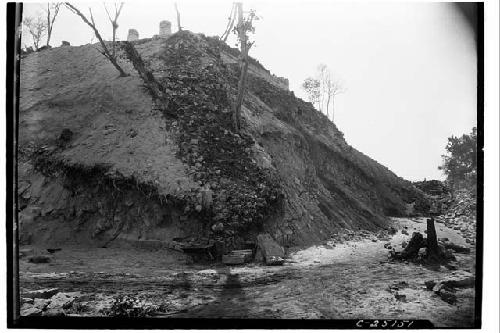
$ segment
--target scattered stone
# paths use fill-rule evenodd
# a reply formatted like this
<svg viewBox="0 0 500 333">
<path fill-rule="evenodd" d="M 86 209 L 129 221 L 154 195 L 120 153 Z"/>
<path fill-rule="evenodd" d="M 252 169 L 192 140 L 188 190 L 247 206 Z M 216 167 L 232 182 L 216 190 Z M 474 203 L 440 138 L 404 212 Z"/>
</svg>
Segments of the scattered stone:
<svg viewBox="0 0 500 333">
<path fill-rule="evenodd" d="M 389 234 L 393 235 L 397 233 L 397 229 L 393 228 L 395 227 L 390 227 L 389 230 Z"/>
<path fill-rule="evenodd" d="M 50 301 L 51 300 L 39 298 L 35 298 L 34 301 L 33 305 L 34 307 L 43 311 L 46 309 Z"/>
<path fill-rule="evenodd" d="M 61 47 L 62 46 L 70 46 L 70 42 L 66 41 L 62 41 Z"/>
<path fill-rule="evenodd" d="M 227 265 L 232 265 L 243 264 L 248 262 L 252 260 L 253 255 L 253 251 L 251 249 L 247 249 L 245 250 L 235 250 L 228 254 L 222 256 L 222 262 Z"/>
<path fill-rule="evenodd" d="M 405 235 L 409 235 L 408 231 L 406 229 L 402 229 L 401 232 L 401 233 Z"/>
<path fill-rule="evenodd" d="M 394 297 L 395 297 L 397 301 L 404 302 L 406 302 L 406 295 L 402 294 L 400 294 L 396 292 L 394 295 Z"/>
<path fill-rule="evenodd" d="M 389 249 L 393 248 L 392 247 L 391 243 L 386 243 L 385 245 L 384 243 L 384 248 Z"/>
<path fill-rule="evenodd" d="M 32 256 L 27 260 L 31 263 L 49 263 L 51 260 L 51 258 L 47 256 L 43 255 L 35 255 L 37 256 Z"/>
<path fill-rule="evenodd" d="M 58 308 L 56 309 L 49 309 L 43 312 L 42 315 L 45 316 L 57 317 L 58 316 L 64 316 L 66 315 L 63 309 Z"/>
<path fill-rule="evenodd" d="M 418 252 L 420 248 L 425 246 L 425 242 L 422 234 L 418 233 L 419 232 L 414 232 L 408 244 L 404 249 L 401 254 L 403 258 L 403 259 L 414 258 L 418 256 Z"/>
<path fill-rule="evenodd" d="M 222 222 L 215 224 L 210 228 L 215 232 L 219 232 L 224 230 L 224 226 Z"/>
<path fill-rule="evenodd" d="M 427 256 L 427 248 L 420 248 L 418 253 L 417 257 L 422 258 L 426 258 Z"/>
<path fill-rule="evenodd" d="M 52 288 L 48 289 L 43 289 L 32 291 L 25 291 L 21 293 L 21 296 L 26 298 L 45 299 L 51 298 L 53 296 L 59 292 L 59 288 Z"/>
<path fill-rule="evenodd" d="M 47 251 L 48 252 L 51 254 L 52 254 L 54 253 L 63 250 L 60 248 L 48 248 Z"/>
<path fill-rule="evenodd" d="M 409 285 L 408 284 L 406 281 L 399 281 L 399 282 L 389 285 L 389 290 L 400 290 L 406 288 L 408 288 Z"/>
<path fill-rule="evenodd" d="M 457 298 L 455 294 L 452 291 L 444 289 L 440 289 L 437 293 L 439 295 L 442 300 L 452 305 L 456 303 L 457 302 Z"/>
<path fill-rule="evenodd" d="M 19 252 L 19 256 L 20 258 L 28 256 L 30 256 L 34 255 L 34 249 L 30 248 L 25 248 L 27 249 L 20 249 Z"/>
<path fill-rule="evenodd" d="M 452 279 L 442 281 L 441 284 L 442 285 L 447 288 L 469 288 L 474 287 L 475 281 L 475 280 L 474 276 L 456 276 L 458 277 L 450 278 Z"/>
<path fill-rule="evenodd" d="M 454 264 L 449 263 L 445 265 L 446 268 L 450 270 L 454 270 L 454 271 L 458 269 L 458 266 Z"/>
<path fill-rule="evenodd" d="M 128 133 L 127 133 L 129 137 L 133 138 L 137 136 L 137 131 L 135 129 L 131 128 L 132 129 L 129 129 Z"/>
<path fill-rule="evenodd" d="M 34 302 L 33 298 L 23 297 L 21 299 L 21 304 L 33 304 Z"/>
<path fill-rule="evenodd" d="M 61 293 L 61 292 L 51 297 L 53 298 L 50 299 L 50 303 L 47 307 L 48 310 L 63 309 L 67 309 L 71 307 L 75 299 L 75 297 L 67 294 L 65 293 Z"/>
<path fill-rule="evenodd" d="M 471 249 L 468 247 L 462 246 L 451 242 L 447 242 L 443 244 L 446 249 L 450 249 L 456 252 L 457 253 L 470 253 Z"/>
<path fill-rule="evenodd" d="M 42 314 L 42 310 L 39 309 L 29 305 L 25 304 L 26 306 L 23 305 L 20 310 L 20 315 L 23 316 L 38 316 Z"/>
<path fill-rule="evenodd" d="M 435 286 L 436 286 L 436 282 L 432 280 L 427 280 L 429 281 L 425 281 L 425 285 L 427 289 L 432 291 Z"/>
<path fill-rule="evenodd" d="M 64 129 L 63 129 L 59 137 L 58 138 L 58 145 L 62 147 L 71 141 L 73 137 L 73 133 L 70 129 L 66 128 Z"/>
</svg>

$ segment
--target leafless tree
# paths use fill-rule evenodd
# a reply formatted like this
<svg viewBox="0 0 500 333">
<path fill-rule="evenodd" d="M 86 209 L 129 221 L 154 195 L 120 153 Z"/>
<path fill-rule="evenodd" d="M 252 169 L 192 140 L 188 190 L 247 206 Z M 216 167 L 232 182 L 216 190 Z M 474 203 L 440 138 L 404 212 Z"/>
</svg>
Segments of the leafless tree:
<svg viewBox="0 0 500 333">
<path fill-rule="evenodd" d="M 236 20 L 237 12 L 236 7 L 237 9 L 236 3 L 233 3 L 230 14 L 228 18 L 228 22 L 225 30 L 223 34 L 221 35 L 220 40 L 226 42 L 226 41 L 234 26 L 234 24 Z"/>
<path fill-rule="evenodd" d="M 316 78 L 308 78 L 303 82 L 303 87 L 308 94 L 309 99 L 313 104 L 317 104 L 319 111 L 325 113 L 329 119 L 330 115 L 329 109 L 331 104 L 332 112 L 331 120 L 334 121 L 334 106 L 335 96 L 345 92 L 343 85 L 340 80 L 336 79 L 328 67 L 324 64 L 320 64 L 317 69 L 317 73 Z"/>
<path fill-rule="evenodd" d="M 332 109 L 332 115 L 331 120 L 334 121 L 334 106 L 335 96 L 345 92 L 345 89 L 343 85 L 339 80 L 335 78 L 329 68 L 325 64 L 320 64 L 318 67 L 319 79 L 321 83 L 322 90 L 321 93 L 323 97 L 322 103 L 326 108 L 326 114 L 329 118 L 329 107 L 331 103 Z"/>
<path fill-rule="evenodd" d="M 180 21 L 180 14 L 178 8 L 177 3 L 174 3 L 175 8 L 176 12 L 177 22 L 178 27 L 178 31 L 181 31 L 182 29 Z"/>
<path fill-rule="evenodd" d="M 55 20 L 59 12 L 60 7 L 62 3 L 47 3 L 47 7 L 45 11 L 47 16 L 47 40 L 46 45 L 49 46 L 49 45 Z"/>
<path fill-rule="evenodd" d="M 113 58 L 115 55 L 115 51 L 116 33 L 118 26 L 117 21 L 123 7 L 124 3 L 122 2 L 118 7 L 117 3 L 114 3 L 115 12 L 114 15 L 114 19 L 112 19 L 110 14 L 105 4 L 104 6 L 107 14 L 110 21 L 112 25 L 112 54 Z"/>
<path fill-rule="evenodd" d="M 246 88 L 246 83 L 248 67 L 248 54 L 250 49 L 254 43 L 249 41 L 249 33 L 254 33 L 255 29 L 253 26 L 253 21 L 258 19 L 254 11 L 250 11 L 247 17 L 243 17 L 243 7 L 242 3 L 235 3 L 236 7 L 238 23 L 234 30 L 237 35 L 240 42 L 240 77 L 238 83 L 238 92 L 236 101 L 233 112 L 233 123 L 235 132 L 239 132 L 241 125 L 241 108 Z"/>
<path fill-rule="evenodd" d="M 128 76 L 128 74 L 124 72 L 117 62 L 115 55 L 110 52 L 96 27 L 94 19 L 91 8 L 89 8 L 90 20 L 79 10 L 74 6 L 66 1 L 65 6 L 75 14 L 79 16 L 94 32 L 101 45 L 102 49 L 98 51 L 105 56 L 113 65 L 119 72 L 122 77 Z M 115 44 L 113 43 L 113 49 Z"/>
<path fill-rule="evenodd" d="M 314 105 L 317 104 L 319 107 L 320 101 L 321 92 L 320 89 L 321 85 L 319 80 L 314 78 L 308 77 L 310 78 L 305 79 L 302 85 L 303 90 L 304 89 L 308 96 L 309 101 Z"/>
<path fill-rule="evenodd" d="M 45 20 L 40 16 L 42 15 L 38 15 L 34 17 L 25 17 L 23 21 L 24 25 L 27 29 L 32 38 L 35 49 L 38 50 L 40 43 L 42 39 L 45 35 L 47 31 L 47 26 Z"/>
</svg>

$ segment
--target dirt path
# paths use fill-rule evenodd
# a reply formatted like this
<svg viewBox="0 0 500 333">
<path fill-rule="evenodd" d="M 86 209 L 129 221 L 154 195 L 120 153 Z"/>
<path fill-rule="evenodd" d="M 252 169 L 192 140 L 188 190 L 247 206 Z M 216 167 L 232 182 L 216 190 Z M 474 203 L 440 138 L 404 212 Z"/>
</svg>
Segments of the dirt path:
<svg viewBox="0 0 500 333">
<path fill-rule="evenodd" d="M 433 270 L 413 263 L 390 262 L 387 256 L 388 250 L 383 247 L 387 242 L 368 237 L 362 240 L 346 242 L 342 244 L 327 244 L 293 252 L 285 265 L 280 267 L 270 267 L 255 265 L 228 267 L 222 265 L 200 266 L 182 264 L 180 259 L 157 252 L 113 249 L 95 249 L 91 252 L 63 250 L 55 255 L 55 260 L 50 264 L 31 264 L 21 261 L 21 287 L 30 290 L 56 287 L 62 292 L 80 292 L 70 307 L 63 312 L 68 315 L 107 315 L 116 297 L 123 295 L 135 300 L 137 308 L 147 309 L 147 315 L 160 316 L 213 318 L 317 318 L 338 319 L 361 318 L 412 319 L 429 319 L 437 326 L 472 326 L 475 294 L 473 288 L 457 289 L 457 302 L 452 306 L 425 288 L 425 280 L 441 280 L 458 273 L 442 267 Z M 395 246 L 408 239 L 413 231 L 424 231 L 425 225 L 424 220 L 413 221 L 406 219 L 393 220 L 398 229 L 408 231 L 409 235 L 399 232 L 389 241 Z M 462 271 L 474 272 L 475 249 L 468 254 L 454 254 L 457 258 L 456 266 Z M 458 231 L 437 224 L 438 237 L 446 237 L 459 244 L 466 245 Z"/>
</svg>

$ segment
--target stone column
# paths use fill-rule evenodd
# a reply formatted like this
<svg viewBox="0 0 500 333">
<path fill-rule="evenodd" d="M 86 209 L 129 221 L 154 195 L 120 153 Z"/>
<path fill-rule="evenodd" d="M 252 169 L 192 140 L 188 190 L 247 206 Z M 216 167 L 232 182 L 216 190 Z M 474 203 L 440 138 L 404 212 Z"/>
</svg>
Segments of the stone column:
<svg viewBox="0 0 500 333">
<path fill-rule="evenodd" d="M 438 261 L 440 259 L 441 255 L 437 239 L 437 234 L 435 228 L 434 222 L 434 218 L 431 218 L 427 219 L 427 251 L 429 259 Z"/>
<path fill-rule="evenodd" d="M 139 39 L 139 34 L 137 30 L 135 29 L 129 29 L 128 32 L 127 41 L 134 41 Z"/>
<path fill-rule="evenodd" d="M 168 37 L 172 34 L 171 29 L 171 22 L 166 20 L 162 21 L 161 21 L 159 25 L 159 37 L 164 38 Z"/>
</svg>

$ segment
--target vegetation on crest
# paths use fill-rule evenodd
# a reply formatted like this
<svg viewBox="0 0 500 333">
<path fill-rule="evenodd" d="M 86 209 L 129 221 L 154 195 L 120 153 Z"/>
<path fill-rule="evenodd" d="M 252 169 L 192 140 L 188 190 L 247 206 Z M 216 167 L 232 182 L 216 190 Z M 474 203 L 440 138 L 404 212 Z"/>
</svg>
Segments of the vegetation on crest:
<svg viewBox="0 0 500 333">
<path fill-rule="evenodd" d="M 477 181 L 477 129 L 475 126 L 470 134 L 465 134 L 460 137 L 451 136 L 445 148 L 447 152 L 446 155 L 442 155 L 443 164 L 438 168 L 443 171 L 447 178 L 447 182 L 454 188 L 470 187 L 475 188 Z"/>
</svg>

